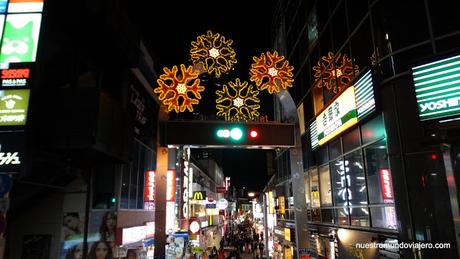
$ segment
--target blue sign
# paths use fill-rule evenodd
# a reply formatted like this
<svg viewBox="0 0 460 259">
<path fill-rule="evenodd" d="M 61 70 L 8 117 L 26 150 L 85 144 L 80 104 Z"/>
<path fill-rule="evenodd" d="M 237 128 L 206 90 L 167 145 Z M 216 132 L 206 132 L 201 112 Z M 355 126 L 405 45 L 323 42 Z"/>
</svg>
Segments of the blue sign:
<svg viewBox="0 0 460 259">
<path fill-rule="evenodd" d="M 215 209 L 216 208 L 216 204 L 214 203 L 209 203 L 207 204 L 206 205 L 206 209 Z"/>
<path fill-rule="evenodd" d="M 7 4 L 8 0 L 0 0 L 0 13 L 4 13 L 6 12 Z"/>
</svg>

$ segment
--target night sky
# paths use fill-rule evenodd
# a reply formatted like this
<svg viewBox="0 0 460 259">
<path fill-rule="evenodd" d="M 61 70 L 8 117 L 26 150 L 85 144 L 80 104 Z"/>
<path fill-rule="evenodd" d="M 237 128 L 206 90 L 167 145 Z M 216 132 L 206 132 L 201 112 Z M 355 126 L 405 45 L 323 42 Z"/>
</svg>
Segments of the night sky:
<svg viewBox="0 0 460 259">
<path fill-rule="evenodd" d="M 209 79 L 206 83 L 206 89 L 199 105 L 195 107 L 195 111 L 200 114 L 215 115 L 215 102 L 216 96 L 213 87 L 238 78 L 249 82 L 249 69 L 253 56 L 260 56 L 261 52 L 271 51 L 270 29 L 275 8 L 275 0 L 227 1 L 215 1 L 205 0 L 203 1 L 155 1 L 156 8 L 151 8 L 145 3 L 130 6 L 131 20 L 139 25 L 148 48 L 152 53 L 157 73 L 162 73 L 162 68 L 182 64 L 191 64 L 189 54 L 191 42 L 208 30 L 222 35 L 233 40 L 232 46 L 236 53 L 237 63 L 233 71 L 219 79 Z M 225 176 L 232 176 L 232 182 L 239 185 L 254 189 L 262 189 L 268 180 L 266 169 L 266 151 L 256 150 L 241 150 L 225 149 L 223 168 Z M 267 114 L 272 120 L 272 96 L 264 91 L 259 94 L 262 108 L 259 110 L 262 115 Z M 186 113 L 178 117 L 185 118 L 191 114 Z"/>
</svg>

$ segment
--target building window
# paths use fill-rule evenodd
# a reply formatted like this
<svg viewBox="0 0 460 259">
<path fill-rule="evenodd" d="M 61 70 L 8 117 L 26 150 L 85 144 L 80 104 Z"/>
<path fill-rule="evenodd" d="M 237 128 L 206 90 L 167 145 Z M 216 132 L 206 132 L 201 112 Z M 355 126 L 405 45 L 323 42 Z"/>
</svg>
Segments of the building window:
<svg viewBox="0 0 460 259">
<path fill-rule="evenodd" d="M 311 204 L 311 200 L 310 197 L 311 193 L 310 186 L 310 175 L 308 172 L 304 177 L 304 181 L 305 195 L 307 208 L 310 208 Z"/>
<path fill-rule="evenodd" d="M 320 197 L 319 186 L 318 171 L 315 169 L 310 171 L 310 178 L 311 198 L 311 207 L 316 208 L 320 207 Z"/>
<path fill-rule="evenodd" d="M 153 150 L 144 145 L 135 139 L 132 151 L 133 156 L 132 161 L 128 164 L 123 166 L 121 190 L 120 208 L 125 209 L 144 209 L 144 189 L 146 172 L 155 168 L 155 154 Z"/>
<path fill-rule="evenodd" d="M 320 184 L 321 196 L 320 194 L 321 200 L 321 205 L 324 206 L 331 206 L 332 204 L 332 197 L 331 184 L 329 171 L 329 167 L 326 163 L 326 165 L 320 167 L 319 170 Z"/>
</svg>

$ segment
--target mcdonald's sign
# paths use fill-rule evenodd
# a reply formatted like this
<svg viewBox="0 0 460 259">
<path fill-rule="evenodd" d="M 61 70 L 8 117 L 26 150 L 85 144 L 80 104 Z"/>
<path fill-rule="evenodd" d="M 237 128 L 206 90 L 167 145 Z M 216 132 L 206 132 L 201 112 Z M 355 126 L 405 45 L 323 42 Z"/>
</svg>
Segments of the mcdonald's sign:
<svg viewBox="0 0 460 259">
<path fill-rule="evenodd" d="M 193 200 L 205 200 L 207 196 L 206 197 L 206 192 L 204 191 L 197 191 L 193 192 Z"/>
</svg>

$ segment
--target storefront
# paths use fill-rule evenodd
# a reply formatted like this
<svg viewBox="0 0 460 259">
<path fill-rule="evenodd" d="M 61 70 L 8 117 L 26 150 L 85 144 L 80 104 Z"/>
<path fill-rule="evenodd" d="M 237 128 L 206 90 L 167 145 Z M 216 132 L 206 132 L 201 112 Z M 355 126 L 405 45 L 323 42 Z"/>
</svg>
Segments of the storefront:
<svg viewBox="0 0 460 259">
<path fill-rule="evenodd" d="M 339 255 L 345 246 L 339 246 L 337 233 L 352 228 L 365 229 L 371 233 L 385 232 L 396 237 L 397 223 L 391 171 L 388 153 L 387 139 L 383 113 L 379 109 L 378 100 L 374 95 L 374 81 L 371 70 L 365 72 L 319 111 L 310 126 L 309 131 L 310 140 L 305 138 L 307 147 L 311 152 L 310 162 L 304 176 L 308 221 L 311 228 L 310 233 L 310 252 L 321 258 L 334 258 Z M 347 230 L 351 236 L 355 236 L 355 231 Z"/>
</svg>

